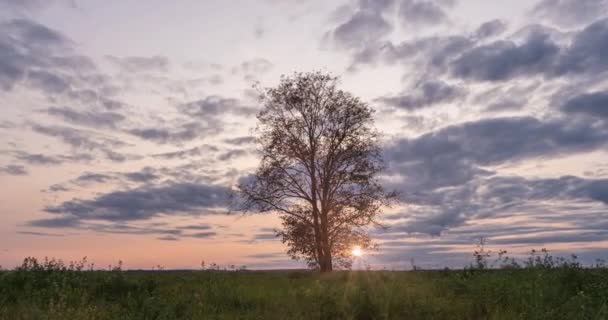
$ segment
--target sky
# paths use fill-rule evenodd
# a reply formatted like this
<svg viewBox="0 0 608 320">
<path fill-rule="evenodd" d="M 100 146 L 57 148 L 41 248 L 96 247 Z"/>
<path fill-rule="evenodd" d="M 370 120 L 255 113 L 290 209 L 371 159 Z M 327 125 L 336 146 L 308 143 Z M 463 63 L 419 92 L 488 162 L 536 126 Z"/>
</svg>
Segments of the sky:
<svg viewBox="0 0 608 320">
<path fill-rule="evenodd" d="M 258 90 L 278 84 L 281 75 L 318 70 L 340 76 L 340 87 L 359 97 L 374 109 L 387 167 L 381 178 L 387 189 L 400 191 L 403 203 L 384 210 L 381 221 L 388 228 L 369 228 L 380 249 L 356 259 L 355 267 L 407 269 L 413 264 L 425 268 L 461 267 L 471 262 L 476 240 L 486 236 L 489 250 L 503 249 L 520 258 L 533 249 L 547 248 L 554 255 L 577 254 L 585 264 L 608 258 L 608 0 L 522 0 L 500 1 L 470 0 L 290 0 L 228 1 L 42 0 L 0 0 L 0 266 L 13 268 L 26 256 L 59 258 L 68 261 L 86 257 L 101 267 L 123 261 L 125 268 L 198 268 L 202 262 L 257 268 L 302 268 L 304 264 L 286 257 L 286 248 L 273 233 L 281 225 L 277 215 L 229 213 L 227 192 L 259 163 L 252 134 L 260 107 Z"/>
</svg>

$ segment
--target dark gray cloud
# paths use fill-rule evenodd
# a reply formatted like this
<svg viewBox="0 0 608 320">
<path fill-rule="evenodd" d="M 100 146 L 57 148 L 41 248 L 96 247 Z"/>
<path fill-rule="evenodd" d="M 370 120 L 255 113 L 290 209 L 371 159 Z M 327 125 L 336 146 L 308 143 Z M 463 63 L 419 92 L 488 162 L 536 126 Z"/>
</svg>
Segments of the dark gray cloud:
<svg viewBox="0 0 608 320">
<path fill-rule="evenodd" d="M 15 159 L 22 161 L 28 164 L 35 165 L 58 165 L 63 163 L 64 159 L 56 156 L 51 156 L 40 154 L 24 152 L 25 151 L 15 151 L 14 153 Z"/>
<path fill-rule="evenodd" d="M 521 75 L 540 74 L 552 66 L 558 56 L 560 49 L 546 34 L 534 33 L 523 44 L 519 45 L 511 41 L 499 41 L 477 47 L 468 51 L 451 63 L 451 74 L 455 77 L 485 81 L 497 81 L 506 80 Z"/>
<path fill-rule="evenodd" d="M 65 186 L 61 184 L 54 184 L 50 186 L 49 186 L 47 190 L 49 192 L 63 192 L 71 190 Z"/>
<path fill-rule="evenodd" d="M 608 48 L 608 19 L 602 19 L 586 27 L 580 32 L 575 35 L 571 45 L 564 51 L 557 64 L 554 73 L 558 75 L 587 73 L 590 74 L 596 74 L 608 70 L 608 60 L 605 53 Z"/>
<path fill-rule="evenodd" d="M 219 96 L 209 96 L 203 99 L 187 103 L 179 106 L 178 109 L 189 116 L 204 119 L 216 118 L 225 114 L 233 114 L 243 116 L 250 116 L 257 113 L 257 109 L 242 105 L 239 100 L 232 98 L 227 98 Z"/>
<path fill-rule="evenodd" d="M 373 64 L 377 62 L 383 62 L 389 64 L 393 64 L 397 62 L 406 63 L 414 63 L 416 66 L 416 70 L 422 70 L 421 73 L 425 74 L 427 78 L 434 77 L 438 77 L 447 72 L 447 67 L 448 63 L 470 48 L 474 47 L 478 40 L 477 38 L 467 35 L 450 35 L 446 36 L 432 36 L 411 40 L 407 40 L 396 44 L 386 41 L 378 41 L 366 43 L 364 47 L 353 54 L 353 67 L 364 64 Z"/>
<path fill-rule="evenodd" d="M 533 82 L 533 83 L 522 85 L 517 84 L 509 85 L 501 85 L 480 93 L 473 97 L 472 102 L 482 106 L 486 112 L 493 113 L 504 111 L 523 110 L 524 108 L 535 95 L 542 82 Z"/>
<path fill-rule="evenodd" d="M 163 178 L 163 173 L 160 172 L 161 170 L 150 167 L 145 167 L 138 171 L 124 172 L 85 172 L 68 182 L 72 184 L 81 187 L 88 187 L 97 184 L 102 184 L 109 185 L 113 183 L 125 186 L 131 183 L 142 184 L 151 183 Z M 68 189 L 62 184 L 59 184 L 49 187 L 49 191 L 55 192 L 68 191 Z"/>
<path fill-rule="evenodd" d="M 12 129 L 16 127 L 16 124 L 10 121 L 4 120 L 2 121 L 0 121 L 0 129 Z"/>
<path fill-rule="evenodd" d="M 91 110 L 79 111 L 75 110 L 69 107 L 51 107 L 45 110 L 46 112 L 51 115 L 73 124 L 99 128 L 116 128 L 117 124 L 123 121 L 125 117 L 119 113 L 108 111 L 89 111 Z"/>
<path fill-rule="evenodd" d="M 237 158 L 245 156 L 249 154 L 249 152 L 245 150 L 239 149 L 232 149 L 234 150 L 229 150 L 222 153 L 218 155 L 218 160 L 223 161 L 228 161 Z"/>
<path fill-rule="evenodd" d="M 208 145 L 202 145 L 202 146 L 181 150 L 176 151 L 157 154 L 153 154 L 152 157 L 156 158 L 167 159 L 185 159 L 193 157 L 202 156 L 212 154 L 217 152 L 220 150 L 216 146 Z"/>
<path fill-rule="evenodd" d="M 197 233 L 189 234 L 186 236 L 190 237 L 202 239 L 205 239 L 214 237 L 218 234 L 215 232 L 199 232 Z"/>
<path fill-rule="evenodd" d="M 189 231 L 196 230 L 200 230 L 198 231 L 205 230 L 210 230 L 213 228 L 209 225 L 203 224 L 199 224 L 195 225 L 189 225 L 176 227 L 181 230 L 191 230 Z"/>
<path fill-rule="evenodd" d="M 563 104 L 562 109 L 565 113 L 582 114 L 608 119 L 608 91 L 597 92 L 587 93 L 572 97 Z"/>
<path fill-rule="evenodd" d="M 480 39 L 488 38 L 500 35 L 505 32 L 507 28 L 507 24 L 504 21 L 497 19 L 486 22 L 479 26 L 475 32 L 475 36 Z"/>
<path fill-rule="evenodd" d="M 207 136 L 217 134 L 220 128 L 216 122 L 212 128 L 199 122 L 186 122 L 171 127 L 159 128 L 160 127 L 136 128 L 128 130 L 130 134 L 145 140 L 149 140 L 161 144 L 179 144 L 197 139 L 201 139 Z"/>
<path fill-rule="evenodd" d="M 263 233 L 255 234 L 252 239 L 253 240 L 272 240 L 277 239 L 277 237 L 276 233 L 272 232 L 268 232 L 270 233 Z"/>
<path fill-rule="evenodd" d="M 394 7 L 394 1 L 390 0 L 378 1 L 373 1 L 361 0 L 354 3 L 352 6 L 344 7 L 344 12 L 338 15 L 334 13 L 334 16 L 339 17 L 341 21 L 338 26 L 328 32 L 325 36 L 326 40 L 330 40 L 339 47 L 347 49 L 364 47 L 369 42 L 374 42 L 381 39 L 387 35 L 393 30 L 393 26 L 383 14 Z"/>
<path fill-rule="evenodd" d="M 231 138 L 222 140 L 226 143 L 239 146 L 248 145 L 255 143 L 256 139 L 255 137 L 251 136 L 242 136 L 244 137 Z"/>
<path fill-rule="evenodd" d="M 164 236 L 156 238 L 159 240 L 168 241 L 179 241 L 180 239 L 176 237 L 172 236 Z"/>
<path fill-rule="evenodd" d="M 99 183 L 99 184 L 108 182 L 109 181 L 114 179 L 114 177 L 105 174 L 97 173 L 86 172 L 78 176 L 73 182 L 79 185 L 86 185 L 94 183 Z"/>
<path fill-rule="evenodd" d="M 65 235 L 61 234 L 58 234 L 42 232 L 28 231 L 17 231 L 18 234 L 27 235 L 37 236 L 56 237 L 62 237 Z"/>
<path fill-rule="evenodd" d="M 597 74 L 608 70 L 608 61 L 604 53 L 608 47 L 608 18 L 593 23 L 574 35 L 571 46 L 561 46 L 552 40 L 549 34 L 542 31 L 532 31 L 522 44 L 506 40 L 501 40 L 488 44 L 478 46 L 467 51 L 450 63 L 450 73 L 455 77 L 484 81 L 504 81 L 520 76 L 536 76 L 554 77 L 575 74 Z"/>
<path fill-rule="evenodd" d="M 0 8 L 13 11 L 14 12 L 21 13 L 30 12 L 46 8 L 52 5 L 56 4 L 60 4 L 65 5 L 71 7 L 76 7 L 75 0 L 0 0 Z"/>
<path fill-rule="evenodd" d="M 35 123 L 30 125 L 34 132 L 51 137 L 57 138 L 66 144 L 72 147 L 72 154 L 67 156 L 62 156 L 64 161 L 85 161 L 92 160 L 93 156 L 91 153 L 99 154 L 114 162 L 123 162 L 132 159 L 136 159 L 140 156 L 119 153 L 116 149 L 127 146 L 127 144 L 117 139 L 89 131 L 77 129 L 65 126 L 53 125 L 43 125 Z"/>
<path fill-rule="evenodd" d="M 341 46 L 348 48 L 360 46 L 366 42 L 372 41 L 382 37 L 392 30 L 392 26 L 383 18 L 376 14 L 363 11 L 357 13 L 346 22 L 337 27 L 332 34 L 334 41 Z"/>
<path fill-rule="evenodd" d="M 381 13 L 386 12 L 386 11 L 391 9 L 395 4 L 395 0 L 358 0 L 357 2 L 360 9 L 361 10 L 366 10 L 374 12 Z"/>
<path fill-rule="evenodd" d="M 20 176 L 28 175 L 28 172 L 24 166 L 18 165 L 6 165 L 8 166 L 0 167 L 0 173 L 4 173 L 9 175 Z"/>
<path fill-rule="evenodd" d="M 593 180 L 570 176 L 541 179 L 529 179 L 513 176 L 501 176 L 492 170 L 492 166 L 502 166 L 545 157 L 556 157 L 605 149 L 608 145 L 608 127 L 600 122 L 592 130 L 588 119 L 561 118 L 542 120 L 529 117 L 507 117 L 479 120 L 446 127 L 414 138 L 397 140 L 385 150 L 389 164 L 389 173 L 392 177 L 389 187 L 401 190 L 406 204 L 415 206 L 405 215 L 396 215 L 389 217 L 392 221 L 408 217 L 407 222 L 391 228 L 394 232 L 440 234 L 446 230 L 464 225 L 469 219 L 503 216 L 524 212 L 531 215 L 545 206 L 543 210 L 551 210 L 551 203 L 567 202 L 589 203 L 579 214 L 579 218 L 559 217 L 566 223 L 578 221 L 585 215 L 602 219 L 592 213 L 593 203 L 607 203 L 608 193 L 608 180 L 602 179 Z M 555 208 L 555 212 L 566 212 L 573 209 Z M 524 205 L 532 207 L 512 211 Z"/>
<path fill-rule="evenodd" d="M 448 186 L 463 183 L 477 175 L 484 175 L 490 173 L 482 167 L 520 161 L 526 159 L 553 156 L 565 155 L 596 150 L 607 146 L 608 130 L 605 126 L 590 130 L 588 121 L 562 120 L 543 121 L 530 117 L 502 117 L 504 118 L 484 119 L 451 126 L 411 139 L 401 139 L 396 141 L 386 149 L 386 156 L 395 170 L 407 175 L 415 186 Z"/>
<path fill-rule="evenodd" d="M 73 216 L 67 215 L 68 216 L 41 219 L 33 220 L 28 222 L 27 225 L 32 227 L 51 228 L 74 228 L 80 226 L 80 222 L 78 218 Z"/>
<path fill-rule="evenodd" d="M 589 226 L 575 226 L 587 219 L 596 225 L 606 219 L 592 208 L 598 203 L 606 204 L 608 180 L 593 180 L 570 176 L 564 176 L 559 178 L 531 179 L 513 176 L 493 176 L 473 179 L 448 189 L 441 190 L 440 188 L 419 190 L 405 195 L 406 201 L 411 205 L 418 205 L 420 209 L 393 215 L 390 219 L 394 221 L 400 218 L 409 218 L 406 222 L 393 223 L 386 232 L 390 234 L 428 234 L 437 236 L 446 231 L 465 226 L 469 220 L 478 220 L 491 217 L 510 217 L 524 215 L 530 218 L 542 219 L 543 214 L 547 215 L 547 222 L 555 223 L 559 222 L 565 225 L 573 225 L 572 230 L 589 228 Z M 516 235 L 518 231 L 501 226 L 494 230 L 486 228 L 478 230 L 468 230 L 462 234 L 473 236 L 489 236 Z M 534 231 L 523 225 L 511 225 L 516 229 L 522 229 L 522 235 L 536 231 L 558 231 L 548 227 L 535 227 Z M 560 203 L 578 203 L 581 208 L 568 208 L 558 205 Z M 569 217 L 572 212 L 577 213 Z"/>
<path fill-rule="evenodd" d="M 28 72 L 27 76 L 27 80 L 31 86 L 41 88 L 43 91 L 51 93 L 60 93 L 64 92 L 70 88 L 70 84 L 67 80 L 60 76 L 47 71 L 33 70 Z"/>
<path fill-rule="evenodd" d="M 283 252 L 276 252 L 274 253 L 263 253 L 248 255 L 245 257 L 250 258 L 263 260 L 276 259 L 284 259 L 285 257 L 285 253 Z"/>
<path fill-rule="evenodd" d="M 0 22 L 0 90 L 11 90 L 16 84 L 23 84 L 41 91 L 49 95 L 70 94 L 74 87 L 85 86 L 92 84 L 104 84 L 104 78 L 97 73 L 95 65 L 90 58 L 75 53 L 73 42 L 62 34 L 45 26 L 27 19 L 16 19 L 8 21 Z"/>
<path fill-rule="evenodd" d="M 479 81 L 486 82 L 506 82 L 510 80 L 537 77 L 547 81 L 567 76 L 578 80 L 593 77 L 599 77 L 608 70 L 608 61 L 603 53 L 608 49 L 608 19 L 602 19 L 588 25 L 582 29 L 567 33 L 541 25 L 527 25 L 511 35 L 503 36 L 506 25 L 501 21 L 495 20 L 483 24 L 470 34 L 426 37 L 395 43 L 377 37 L 369 41 L 362 41 L 357 50 L 352 51 L 353 63 L 348 70 L 356 70 L 357 66 L 364 64 L 374 64 L 380 62 L 391 64 L 398 62 L 413 64 L 417 66 L 407 76 L 416 83 L 437 79 L 442 79 L 446 76 L 458 79 L 465 79 L 471 82 Z M 490 42 L 486 41 L 488 37 L 495 38 L 500 35 L 500 38 Z"/>
<path fill-rule="evenodd" d="M 534 247 L 564 243 L 581 242 L 599 242 L 604 240 L 608 237 L 608 233 L 605 230 L 599 231 L 571 230 L 570 232 L 554 233 L 549 235 L 543 233 L 535 235 L 524 235 L 516 237 L 495 239 L 491 241 L 494 245 L 509 244 L 507 245 L 519 244 L 523 244 Z"/>
<path fill-rule="evenodd" d="M 604 0 L 543 0 L 534 6 L 531 13 L 537 18 L 545 19 L 558 25 L 564 27 L 573 27 L 588 23 L 603 16 L 608 15 L 608 1 Z"/>
<path fill-rule="evenodd" d="M 122 174 L 126 179 L 131 181 L 133 182 L 144 183 L 148 183 L 156 180 L 160 178 L 153 168 L 147 167 L 146 167 L 142 169 L 143 170 L 133 172 L 129 172 Z"/>
<path fill-rule="evenodd" d="M 128 73 L 139 72 L 158 72 L 163 73 L 168 72 L 170 65 L 168 57 L 162 56 L 158 56 L 142 57 L 138 56 L 122 57 L 117 57 L 109 55 L 105 58 L 113 64 L 119 67 L 123 71 Z"/>
<path fill-rule="evenodd" d="M 440 5 L 436 1 L 418 0 L 402 0 L 399 10 L 399 16 L 401 23 L 407 27 L 415 26 L 414 27 L 434 26 L 448 21 L 448 16 Z"/>
<path fill-rule="evenodd" d="M 21 19 L 0 23 L 0 88 L 6 90 L 12 89 L 14 85 L 24 79 L 27 73 L 32 66 L 39 66 L 45 64 L 47 58 L 43 57 L 40 47 L 46 45 L 52 50 L 66 45 L 66 41 L 63 36 L 44 26 L 28 20 Z"/>
<path fill-rule="evenodd" d="M 390 96 L 377 99 L 378 101 L 387 105 L 406 110 L 411 111 L 435 105 L 441 103 L 450 103 L 456 100 L 464 98 L 467 94 L 466 90 L 457 86 L 450 85 L 442 81 L 429 81 L 421 84 L 415 88 L 416 94 L 405 93 L 399 96 Z"/>
<path fill-rule="evenodd" d="M 227 204 L 228 188 L 213 185 L 186 183 L 177 183 L 163 186 L 148 186 L 122 191 L 118 191 L 102 194 L 93 199 L 87 200 L 74 199 L 55 206 L 46 207 L 45 211 L 52 214 L 77 217 L 82 220 L 131 221 L 132 220 L 145 220 L 163 214 L 199 215 L 212 214 L 217 210 L 224 208 Z"/>
</svg>

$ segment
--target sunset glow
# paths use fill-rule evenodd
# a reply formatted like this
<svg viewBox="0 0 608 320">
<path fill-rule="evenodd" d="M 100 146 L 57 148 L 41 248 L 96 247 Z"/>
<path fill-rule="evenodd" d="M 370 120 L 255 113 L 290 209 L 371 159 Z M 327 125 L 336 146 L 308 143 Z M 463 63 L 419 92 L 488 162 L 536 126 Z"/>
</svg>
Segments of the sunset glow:
<svg viewBox="0 0 608 320">
<path fill-rule="evenodd" d="M 0 233 L 0 266 L 11 269 L 28 256 L 77 260 L 87 256 L 100 267 L 122 260 L 126 269 L 149 268 L 159 264 L 169 269 L 198 269 L 201 260 L 222 265 L 245 265 L 251 269 L 307 268 L 306 260 L 292 260 L 286 253 L 289 249 L 275 231 L 284 227 L 276 213 L 231 214 L 229 194 L 237 184 L 250 178 L 262 159 L 254 132 L 258 122 L 260 88 L 276 87 L 282 75 L 319 70 L 340 77 L 339 89 L 350 93 L 374 110 L 373 116 L 385 169 L 377 176 L 379 185 L 402 196 L 405 203 L 382 207 L 376 224 L 364 230 L 380 249 L 366 252 L 348 242 L 338 248 L 351 258 L 362 256 L 376 267 L 404 266 L 403 260 L 414 259 L 419 266 L 436 268 L 468 266 L 476 239 L 485 235 L 490 251 L 506 250 L 514 256 L 524 256 L 532 249 L 549 248 L 558 257 L 577 253 L 585 264 L 608 257 L 608 58 L 608 7 L 605 0 L 523 0 L 501 1 L 462 0 L 222 1 L 162 1 L 0 0 Z"/>
</svg>

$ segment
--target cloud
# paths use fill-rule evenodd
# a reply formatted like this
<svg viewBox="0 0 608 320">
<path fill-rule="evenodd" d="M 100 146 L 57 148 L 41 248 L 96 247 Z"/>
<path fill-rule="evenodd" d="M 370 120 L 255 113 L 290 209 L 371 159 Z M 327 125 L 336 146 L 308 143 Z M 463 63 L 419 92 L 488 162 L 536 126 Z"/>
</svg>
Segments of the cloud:
<svg viewBox="0 0 608 320">
<path fill-rule="evenodd" d="M 602 91 L 598 92 L 594 92 L 581 94 L 573 97 L 568 100 L 563 104 L 562 109 L 564 112 L 574 114 L 582 114 L 608 119 L 608 91 Z"/>
<path fill-rule="evenodd" d="M 67 215 L 69 216 L 40 219 L 29 221 L 27 224 L 28 226 L 46 228 L 72 228 L 77 227 L 81 224 L 77 217 Z"/>
<path fill-rule="evenodd" d="M 249 154 L 249 152 L 245 150 L 239 149 L 232 149 L 234 150 L 229 150 L 218 155 L 218 160 L 223 161 L 228 161 L 233 159 L 236 158 L 245 156 Z"/>
<path fill-rule="evenodd" d="M 116 182 L 126 185 L 131 182 L 140 184 L 147 183 L 151 183 L 160 179 L 161 177 L 159 171 L 161 171 L 150 167 L 145 167 L 138 171 L 124 172 L 84 172 L 74 179 L 70 180 L 70 183 L 80 187 L 85 187 L 96 184 L 104 184 L 108 185 L 109 183 Z M 49 188 L 50 191 L 68 191 L 63 185 L 55 185 L 53 189 Z"/>
<path fill-rule="evenodd" d="M 450 85 L 442 81 L 429 81 L 421 84 L 416 88 L 417 94 L 413 95 L 408 93 L 398 96 L 390 96 L 377 99 L 379 101 L 387 105 L 402 109 L 409 111 L 413 111 L 419 109 L 442 103 L 451 103 L 466 96 L 467 91 L 459 87 Z"/>
<path fill-rule="evenodd" d="M 383 14 L 394 6 L 394 1 L 373 1 L 361 0 L 356 3 L 352 9 L 346 10 L 349 14 L 335 29 L 328 31 L 325 36 L 326 40 L 330 40 L 339 47 L 347 49 L 356 48 L 360 48 L 369 42 L 374 42 L 389 34 L 393 29 L 393 25 L 387 21 Z"/>
<path fill-rule="evenodd" d="M 117 124 L 123 121 L 125 117 L 119 113 L 106 111 L 77 111 L 68 107 L 51 107 L 45 110 L 46 112 L 51 115 L 59 118 L 73 124 L 99 128 L 116 128 Z"/>
<path fill-rule="evenodd" d="M 204 239 L 215 237 L 218 234 L 215 232 L 197 232 L 199 233 L 195 233 L 187 235 L 187 236 L 195 238 Z"/>
<path fill-rule="evenodd" d="M 262 58 L 258 58 L 249 60 L 242 62 L 240 66 L 235 71 L 239 71 L 243 73 L 248 74 L 258 75 L 263 74 L 271 70 L 274 66 L 269 60 Z"/>
<path fill-rule="evenodd" d="M 534 17 L 544 19 L 563 27 L 574 27 L 591 22 L 603 16 L 608 14 L 608 1 L 604 0 L 542 0 L 536 5 L 534 7 L 531 12 Z"/>
<path fill-rule="evenodd" d="M 49 156 L 41 154 L 35 154 L 22 151 L 14 151 L 15 159 L 26 162 L 26 163 L 34 165 L 57 165 L 62 163 L 63 159 L 53 156 Z"/>
<path fill-rule="evenodd" d="M 47 71 L 32 70 L 28 72 L 27 76 L 27 80 L 31 86 L 36 87 L 43 89 L 43 91 L 51 93 L 60 93 L 64 92 L 70 88 L 69 82 L 63 78 L 57 75 Z"/>
<path fill-rule="evenodd" d="M 4 8 L 11 11 L 21 13 L 34 11 L 46 8 L 54 4 L 61 3 L 70 7 L 76 7 L 75 0 L 0 0 L 0 8 Z"/>
<path fill-rule="evenodd" d="M 186 122 L 188 123 L 183 123 L 175 127 L 161 128 L 156 127 L 136 128 L 128 130 L 129 133 L 142 139 L 151 141 L 162 144 L 178 144 L 194 140 L 199 138 L 203 138 L 208 135 L 214 135 L 221 129 L 218 127 L 213 127 L 205 126 L 198 122 Z"/>
<path fill-rule="evenodd" d="M 574 34 L 572 44 L 568 46 L 560 46 L 552 40 L 550 35 L 546 32 L 537 30 L 532 32 L 521 44 L 508 40 L 501 40 L 475 47 L 465 52 L 450 63 L 450 74 L 455 77 L 483 81 L 503 81 L 522 76 L 536 76 L 555 77 L 569 75 L 592 74 L 598 74 L 608 69 L 608 61 L 604 53 L 608 46 L 608 19 L 603 19 L 587 26 L 582 30 Z"/>
<path fill-rule="evenodd" d="M 277 239 L 277 237 L 276 233 L 258 233 L 260 234 L 256 234 L 253 236 L 253 240 L 272 240 Z"/>
<path fill-rule="evenodd" d="M 114 179 L 112 176 L 104 174 L 87 172 L 83 174 L 82 174 L 74 180 L 74 184 L 75 183 L 79 185 L 87 185 L 93 183 L 104 183 L 110 180 Z"/>
<path fill-rule="evenodd" d="M 177 227 L 178 229 L 183 230 L 210 230 L 213 228 L 209 225 L 203 224 L 196 224 L 198 225 L 193 225 L 181 226 Z"/>
<path fill-rule="evenodd" d="M 123 174 L 124 177 L 129 180 L 133 182 L 144 183 L 148 183 L 153 181 L 159 179 L 159 176 L 154 172 L 155 170 L 149 167 L 146 167 L 142 169 L 142 170 L 134 172 L 128 172 Z"/>
<path fill-rule="evenodd" d="M 168 72 L 170 63 L 168 58 L 163 56 L 158 56 L 142 57 L 138 56 L 122 57 L 117 57 L 109 55 L 105 57 L 108 61 L 122 69 L 122 71 L 129 73 L 136 72 L 158 72 L 163 73 Z"/>
<path fill-rule="evenodd" d="M 84 56 L 75 53 L 73 42 L 62 34 L 45 26 L 27 19 L 14 19 L 8 21 L 0 22 L 0 89 L 6 91 L 12 90 L 15 85 L 23 84 L 41 91 L 50 95 L 64 94 L 68 95 L 74 87 L 97 83 L 103 80 L 96 71 L 96 67 L 92 60 Z"/>
<path fill-rule="evenodd" d="M 164 236 L 156 238 L 159 240 L 168 241 L 179 241 L 180 239 L 176 237 L 172 236 Z"/>
<path fill-rule="evenodd" d="M 608 145 L 608 130 L 605 126 L 590 130 L 588 121 L 560 120 L 542 121 L 532 117 L 503 117 L 499 118 L 482 119 L 446 127 L 411 139 L 398 139 L 385 149 L 387 159 L 395 170 L 408 177 L 409 184 L 422 188 L 457 185 L 465 182 L 477 175 L 485 175 L 490 172 L 483 167 L 515 162 L 540 157 L 567 155 L 597 150 Z"/>
<path fill-rule="evenodd" d="M 24 79 L 31 66 L 41 66 L 49 59 L 44 56 L 40 46 L 48 46 L 49 52 L 59 47 L 63 47 L 67 45 L 65 38 L 54 31 L 44 26 L 28 20 L 22 19 L 0 23 L 0 89 L 7 90 L 11 90 L 15 84 Z"/>
<path fill-rule="evenodd" d="M 161 186 L 145 186 L 124 191 L 118 191 L 102 194 L 93 199 L 87 200 L 74 199 L 55 206 L 46 206 L 45 211 L 52 214 L 75 217 L 81 220 L 101 220 L 117 222 L 122 221 L 144 220 L 164 214 L 169 215 L 194 215 L 215 214 L 227 205 L 228 189 L 222 186 L 188 183 L 177 183 Z"/>
<path fill-rule="evenodd" d="M 505 32 L 507 28 L 507 24 L 504 21 L 497 19 L 486 22 L 479 26 L 475 32 L 475 36 L 480 39 L 484 39 L 492 37 L 497 36 Z"/>
<path fill-rule="evenodd" d="M 523 44 L 519 45 L 511 41 L 499 41 L 477 47 L 466 52 L 457 59 L 451 63 L 450 67 L 452 76 L 460 78 L 484 81 L 497 81 L 506 80 L 521 75 L 527 75 L 540 74 L 553 65 L 559 53 L 560 48 L 545 34 L 537 33 L 531 35 Z"/>
<path fill-rule="evenodd" d="M 483 106 L 484 111 L 491 113 L 505 111 L 524 110 L 530 99 L 535 96 L 536 93 L 542 82 L 533 82 L 522 85 L 515 83 L 512 85 L 500 85 L 478 94 L 470 102 Z"/>
<path fill-rule="evenodd" d="M 381 62 L 389 64 L 393 64 L 397 62 L 404 63 L 415 63 L 417 71 L 419 70 L 428 77 L 438 77 L 445 73 L 447 68 L 447 64 L 464 52 L 474 46 L 478 39 L 465 35 L 450 35 L 446 36 L 432 36 L 411 40 L 407 40 L 397 44 L 390 42 L 383 42 L 379 41 L 367 43 L 362 49 L 354 53 L 353 58 L 353 65 L 356 66 L 360 64 L 373 64 L 377 62 Z"/>
<path fill-rule="evenodd" d="M 531 179 L 513 176 L 494 176 L 477 178 L 447 189 L 427 189 L 406 195 L 408 205 L 418 208 L 404 212 L 401 216 L 405 221 L 391 225 L 387 231 L 389 233 L 426 234 L 437 236 L 446 231 L 465 226 L 469 222 L 480 221 L 486 218 L 499 218 L 523 216 L 542 224 L 542 214 L 549 215 L 547 223 L 561 223 L 565 225 L 574 225 L 586 219 L 599 220 L 595 209 L 598 203 L 606 204 L 608 180 L 592 180 L 571 176 L 565 176 L 557 178 Z M 494 236 L 502 234 L 515 235 L 515 230 L 508 230 L 509 226 L 501 226 L 496 230 L 484 229 L 478 230 L 477 235 Z M 561 205 L 578 203 L 578 209 Z M 551 230 L 551 226 L 539 227 L 539 230 Z M 573 228 L 581 229 L 585 227 L 577 226 Z M 529 222 L 526 226 L 534 225 Z M 394 220 L 400 215 L 395 215 Z"/>
<path fill-rule="evenodd" d="M 608 19 L 603 19 L 589 25 L 575 35 L 571 45 L 564 51 L 558 62 L 557 66 L 553 72 L 558 75 L 579 74 L 596 74 L 608 70 L 608 60 L 605 53 L 608 48 Z"/>
<path fill-rule="evenodd" d="M 218 147 L 211 145 L 203 145 L 201 146 L 195 147 L 187 149 L 170 152 L 161 153 L 157 154 L 153 154 L 152 157 L 156 158 L 167 159 L 185 159 L 193 157 L 206 155 L 215 153 L 219 151 Z"/>
<path fill-rule="evenodd" d="M 6 165 L 8 166 L 0 167 L 0 173 L 4 173 L 10 175 L 17 176 L 21 176 L 28 175 L 28 171 L 26 170 L 24 166 L 18 165 Z"/>
<path fill-rule="evenodd" d="M 239 146 L 245 145 L 249 145 L 255 143 L 256 139 L 255 137 L 249 136 L 242 136 L 244 137 L 239 137 L 226 139 L 222 140 L 226 143 Z"/>
<path fill-rule="evenodd" d="M 408 27 L 414 26 L 415 27 L 432 26 L 440 24 L 448 21 L 448 18 L 442 7 L 433 1 L 419 0 L 402 0 L 399 11 L 399 16 L 401 23 Z"/>
<path fill-rule="evenodd" d="M 61 184 L 54 184 L 50 186 L 49 186 L 47 190 L 49 192 L 62 192 L 69 191 L 70 189 Z"/>
<path fill-rule="evenodd" d="M 53 237 L 62 237 L 65 235 L 61 234 L 57 234 L 41 232 L 27 231 L 19 231 L 16 233 L 26 235 L 40 236 Z"/>
<path fill-rule="evenodd" d="M 219 96 L 208 96 L 206 98 L 180 105 L 178 109 L 188 115 L 195 118 L 208 119 L 213 117 L 217 117 L 229 113 L 242 116 L 249 116 L 257 113 L 257 109 L 241 105 L 237 99 L 231 98 L 226 98 Z"/>
<path fill-rule="evenodd" d="M 66 144 L 72 147 L 72 155 L 62 157 L 64 161 L 75 161 L 92 160 L 91 152 L 97 152 L 105 157 L 105 158 L 114 162 L 123 162 L 132 159 L 140 158 L 136 155 L 122 154 L 115 149 L 127 146 L 127 144 L 117 139 L 111 137 L 107 137 L 97 133 L 73 128 L 65 126 L 53 125 L 43 125 L 32 122 L 31 127 L 34 132 L 51 137 L 57 138 Z M 87 152 L 87 154 L 83 154 L 79 152 Z"/>
<path fill-rule="evenodd" d="M 587 119 L 559 118 L 541 120 L 531 117 L 503 117 L 472 121 L 445 127 L 414 138 L 397 139 L 384 150 L 389 164 L 390 183 L 386 186 L 401 190 L 403 198 L 409 209 L 402 215 L 391 216 L 391 220 L 406 218 L 406 222 L 398 223 L 390 232 L 421 233 L 440 235 L 446 230 L 461 226 L 471 219 L 478 219 L 523 214 L 533 216 L 541 210 L 553 210 L 560 213 L 574 210 L 558 207 L 559 203 L 578 203 L 583 206 L 577 214 L 581 217 L 595 215 L 593 209 L 598 203 L 608 204 L 608 179 L 587 179 L 571 176 L 552 178 L 527 178 L 501 175 L 496 167 L 549 157 L 555 158 L 602 150 L 608 145 L 608 127 L 600 122 L 592 127 Z M 571 223 L 579 218 L 563 217 L 564 223 Z"/>
</svg>

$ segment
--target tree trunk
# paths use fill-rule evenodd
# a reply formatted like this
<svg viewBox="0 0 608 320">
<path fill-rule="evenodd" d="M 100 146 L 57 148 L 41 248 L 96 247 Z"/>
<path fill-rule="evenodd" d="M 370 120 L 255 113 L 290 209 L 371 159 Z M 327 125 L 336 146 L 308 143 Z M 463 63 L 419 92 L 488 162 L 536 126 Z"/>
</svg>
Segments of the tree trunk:
<svg viewBox="0 0 608 320">
<path fill-rule="evenodd" d="M 313 208 L 313 224 L 314 228 L 315 246 L 315 250 L 317 257 L 317 262 L 319 266 L 320 271 L 325 272 L 325 260 L 326 260 L 323 248 L 323 242 L 319 219 L 318 215 L 318 211 Z"/>
<path fill-rule="evenodd" d="M 321 233 L 322 243 L 324 254 L 324 271 L 329 272 L 333 270 L 332 259 L 331 247 L 329 241 L 328 224 L 327 217 L 326 213 L 322 212 L 321 215 Z"/>
</svg>

